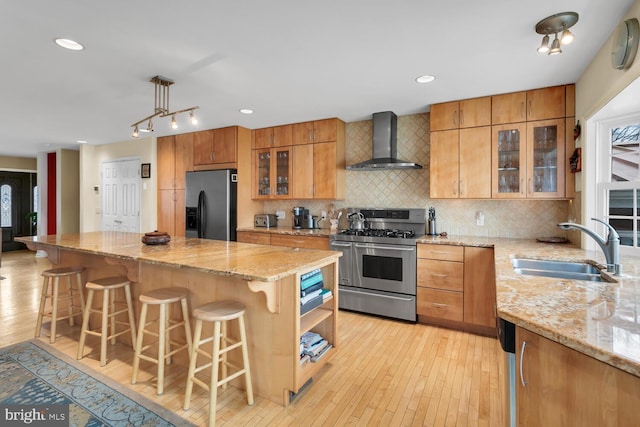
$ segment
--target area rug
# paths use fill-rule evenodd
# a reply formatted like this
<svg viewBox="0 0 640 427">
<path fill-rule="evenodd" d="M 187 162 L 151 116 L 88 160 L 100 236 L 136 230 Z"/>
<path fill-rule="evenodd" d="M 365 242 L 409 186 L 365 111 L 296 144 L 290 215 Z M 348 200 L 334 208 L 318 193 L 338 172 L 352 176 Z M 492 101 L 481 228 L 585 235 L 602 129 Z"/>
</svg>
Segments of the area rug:
<svg viewBox="0 0 640 427">
<path fill-rule="evenodd" d="M 13 416 L 25 418 L 33 406 L 40 407 L 47 405 L 53 408 L 63 408 L 68 414 L 68 420 L 62 425 L 95 427 L 103 426 L 194 426 L 190 422 L 144 397 L 120 385 L 101 374 L 86 367 L 44 343 L 37 340 L 32 340 L 0 349 L 0 425 L 10 425 L 4 418 Z M 44 425 L 32 421 L 31 426 Z"/>
</svg>

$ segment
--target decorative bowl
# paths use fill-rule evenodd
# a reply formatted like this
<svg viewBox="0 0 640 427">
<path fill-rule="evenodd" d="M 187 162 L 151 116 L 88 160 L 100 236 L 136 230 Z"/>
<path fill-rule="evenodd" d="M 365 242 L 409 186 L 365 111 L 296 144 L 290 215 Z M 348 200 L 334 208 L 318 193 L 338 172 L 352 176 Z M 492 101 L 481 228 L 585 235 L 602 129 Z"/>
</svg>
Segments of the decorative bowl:
<svg viewBox="0 0 640 427">
<path fill-rule="evenodd" d="M 143 235 L 141 239 L 142 243 L 149 245 L 161 245 L 166 244 L 170 242 L 171 238 L 169 234 L 165 232 L 156 231 L 148 232 Z"/>
</svg>

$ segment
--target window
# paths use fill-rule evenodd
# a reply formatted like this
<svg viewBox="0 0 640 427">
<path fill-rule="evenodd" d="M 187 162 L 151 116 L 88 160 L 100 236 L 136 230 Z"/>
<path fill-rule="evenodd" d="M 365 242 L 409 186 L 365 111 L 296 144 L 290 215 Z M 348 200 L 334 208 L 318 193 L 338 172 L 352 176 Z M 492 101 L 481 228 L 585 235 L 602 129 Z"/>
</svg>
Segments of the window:
<svg viewBox="0 0 640 427">
<path fill-rule="evenodd" d="M 0 225 L 3 227 L 12 227 L 12 190 L 11 186 L 7 184 L 3 184 L 0 188 Z"/>
<path fill-rule="evenodd" d="M 600 158 L 607 161 L 608 167 L 603 170 L 598 184 L 599 196 L 598 211 L 604 213 L 605 220 L 616 229 L 620 237 L 621 245 L 639 249 L 640 210 L 640 121 L 638 119 L 610 125 L 608 135 L 607 152 Z"/>
</svg>

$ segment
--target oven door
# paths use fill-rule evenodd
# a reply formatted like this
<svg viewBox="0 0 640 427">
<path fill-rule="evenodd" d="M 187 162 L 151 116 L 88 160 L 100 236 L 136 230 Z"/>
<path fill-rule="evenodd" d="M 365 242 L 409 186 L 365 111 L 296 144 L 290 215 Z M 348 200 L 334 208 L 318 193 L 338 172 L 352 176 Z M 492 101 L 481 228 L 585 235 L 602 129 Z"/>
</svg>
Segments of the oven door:
<svg viewBox="0 0 640 427">
<path fill-rule="evenodd" d="M 336 240 L 330 242 L 330 249 L 333 250 L 342 252 L 343 256 L 339 258 L 339 266 L 338 270 L 339 284 L 346 286 L 352 286 L 352 249 L 353 243 L 344 241 L 334 241 Z"/>
<path fill-rule="evenodd" d="M 416 271 L 417 267 L 415 246 L 395 245 L 375 243 L 354 243 L 354 269 L 353 276 L 354 286 L 371 289 L 412 295 L 416 295 Z"/>
</svg>

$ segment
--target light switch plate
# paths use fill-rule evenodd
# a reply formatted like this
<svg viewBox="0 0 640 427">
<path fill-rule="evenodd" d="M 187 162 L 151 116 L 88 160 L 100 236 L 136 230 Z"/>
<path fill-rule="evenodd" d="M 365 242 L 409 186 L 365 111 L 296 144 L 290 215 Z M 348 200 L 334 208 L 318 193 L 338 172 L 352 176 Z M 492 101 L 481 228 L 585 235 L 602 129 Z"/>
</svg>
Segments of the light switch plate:
<svg viewBox="0 0 640 427">
<path fill-rule="evenodd" d="M 279 210 L 278 211 L 277 209 L 276 214 L 277 219 L 285 219 L 285 211 Z"/>
</svg>

